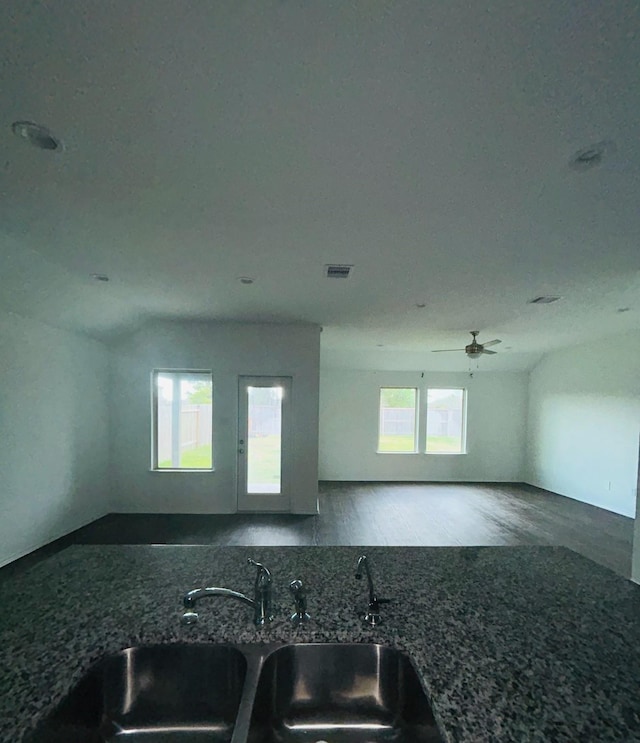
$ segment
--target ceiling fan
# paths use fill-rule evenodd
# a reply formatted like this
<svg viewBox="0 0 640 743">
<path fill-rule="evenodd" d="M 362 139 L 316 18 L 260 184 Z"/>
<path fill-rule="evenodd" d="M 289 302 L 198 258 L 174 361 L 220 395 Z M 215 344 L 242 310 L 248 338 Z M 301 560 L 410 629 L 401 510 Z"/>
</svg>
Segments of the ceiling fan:
<svg viewBox="0 0 640 743">
<path fill-rule="evenodd" d="M 462 349 L 438 349 L 431 352 L 435 352 L 464 351 L 470 359 L 477 358 L 483 354 L 496 354 L 496 351 L 486 350 L 488 346 L 492 346 L 501 343 L 501 340 L 495 339 L 482 344 L 477 342 L 476 338 L 479 333 L 480 332 L 476 330 L 469 331 L 473 337 L 473 341 Z"/>
</svg>

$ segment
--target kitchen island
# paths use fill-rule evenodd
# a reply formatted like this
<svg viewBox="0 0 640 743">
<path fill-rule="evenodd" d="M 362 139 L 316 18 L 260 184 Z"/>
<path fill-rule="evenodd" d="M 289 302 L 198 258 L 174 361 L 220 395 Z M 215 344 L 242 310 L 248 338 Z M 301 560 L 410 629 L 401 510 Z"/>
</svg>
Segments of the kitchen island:
<svg viewBox="0 0 640 743">
<path fill-rule="evenodd" d="M 73 546 L 0 583 L 0 741 L 19 742 L 101 656 L 129 646 L 168 642 L 270 643 L 279 642 L 378 642 L 402 649 L 412 658 L 431 701 L 444 739 L 450 741 L 626 741 L 640 741 L 640 587 L 563 547 L 425 548 L 138 546 Z M 251 607 L 217 597 L 205 600 L 198 607 L 200 622 L 189 627 L 181 624 L 183 594 L 194 587 L 217 585 L 251 594 L 256 569 L 246 565 L 248 556 L 265 563 L 273 573 L 275 622 L 261 629 L 253 626 Z M 367 605 L 366 581 L 354 580 L 357 557 L 367 553 L 379 595 L 394 600 L 382 606 L 383 624 L 372 629 L 357 616 Z M 310 624 L 295 627 L 287 620 L 294 609 L 287 585 L 296 577 L 306 583 Z"/>
</svg>

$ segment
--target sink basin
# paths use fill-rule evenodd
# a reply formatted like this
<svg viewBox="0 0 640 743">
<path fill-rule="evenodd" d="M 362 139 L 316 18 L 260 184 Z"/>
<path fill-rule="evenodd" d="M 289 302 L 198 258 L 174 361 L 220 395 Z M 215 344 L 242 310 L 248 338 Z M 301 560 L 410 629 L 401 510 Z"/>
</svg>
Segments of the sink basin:
<svg viewBox="0 0 640 743">
<path fill-rule="evenodd" d="M 248 743 L 377 743 L 381 742 L 406 743 L 441 743 L 442 739 L 436 726 L 431 708 L 415 670 L 408 657 L 395 649 L 378 645 L 328 644 L 302 644 L 282 647 L 268 656 L 264 662 L 258 682 L 249 728 Z"/>
<path fill-rule="evenodd" d="M 442 743 L 429 702 L 410 659 L 398 650 L 386 646 L 366 644 L 302 644 L 281 646 L 265 645 L 168 644 L 130 648 L 105 657 L 92 668 L 26 740 L 30 743 L 107 743 L 111 741 L 155 743 L 337 743 Z"/>
<path fill-rule="evenodd" d="M 127 649 L 103 659 L 76 686 L 36 732 L 31 740 L 40 742 L 89 743 L 125 739 L 129 743 L 140 741 L 147 743 L 194 742 L 222 743 L 231 741 L 247 670 L 247 662 L 242 652 L 230 645 L 148 645 Z"/>
</svg>

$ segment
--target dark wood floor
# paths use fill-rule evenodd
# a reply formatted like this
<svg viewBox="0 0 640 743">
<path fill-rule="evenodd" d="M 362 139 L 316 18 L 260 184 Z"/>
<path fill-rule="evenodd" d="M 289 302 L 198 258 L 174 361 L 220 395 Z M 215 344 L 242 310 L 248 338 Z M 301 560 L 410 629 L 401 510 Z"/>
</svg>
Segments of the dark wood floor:
<svg viewBox="0 0 640 743">
<path fill-rule="evenodd" d="M 358 483 L 320 483 L 320 514 L 316 516 L 257 514 L 211 515 L 111 514 L 43 549 L 44 555 L 71 544 L 169 544 L 262 545 L 445 546 L 558 545 L 566 546 L 626 577 L 630 576 L 634 520 L 526 485 L 508 484 Z M 37 553 L 17 562 L 24 564 L 39 557 Z"/>
</svg>

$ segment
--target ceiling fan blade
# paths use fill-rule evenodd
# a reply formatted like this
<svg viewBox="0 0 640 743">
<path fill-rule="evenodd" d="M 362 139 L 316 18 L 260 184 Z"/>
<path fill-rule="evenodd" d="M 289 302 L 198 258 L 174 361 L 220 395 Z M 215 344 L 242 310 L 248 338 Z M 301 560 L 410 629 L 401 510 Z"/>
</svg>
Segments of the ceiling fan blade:
<svg viewBox="0 0 640 743">
<path fill-rule="evenodd" d="M 485 347 L 496 345 L 502 342 L 502 341 L 498 339 L 495 339 L 488 342 L 482 344 L 484 348 Z"/>
<path fill-rule="evenodd" d="M 459 351 L 463 351 L 466 349 L 462 348 L 460 349 L 444 349 L 432 350 L 432 352 L 446 352 Z"/>
<path fill-rule="evenodd" d="M 486 350 L 484 349 L 480 352 L 483 354 L 490 354 L 494 355 L 498 353 L 496 351 Z"/>
</svg>

